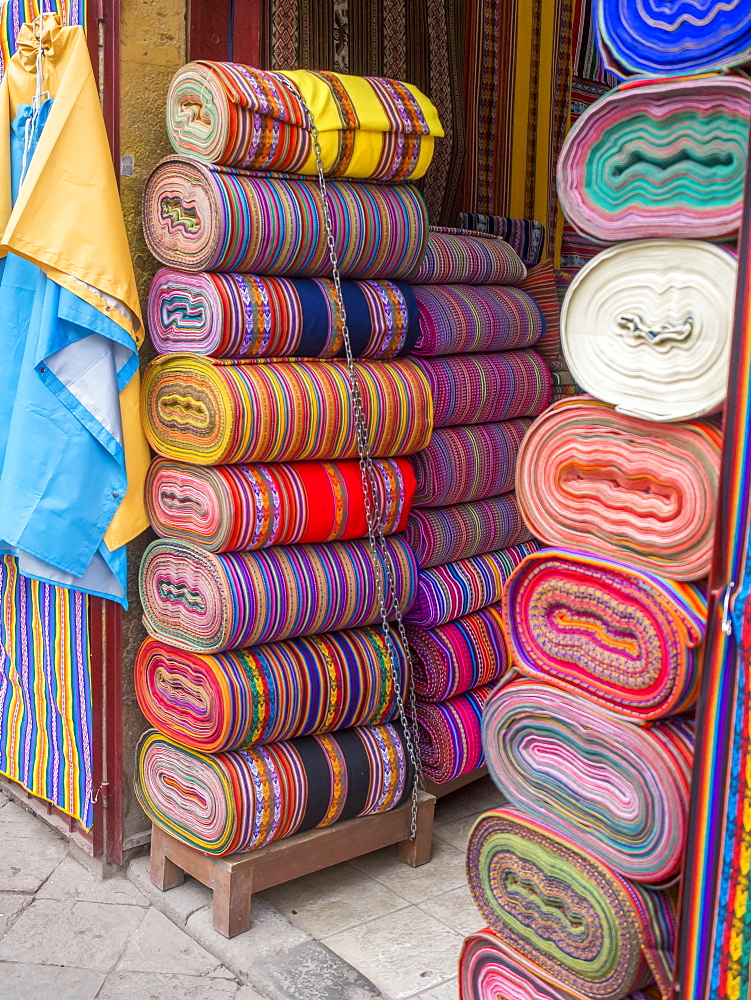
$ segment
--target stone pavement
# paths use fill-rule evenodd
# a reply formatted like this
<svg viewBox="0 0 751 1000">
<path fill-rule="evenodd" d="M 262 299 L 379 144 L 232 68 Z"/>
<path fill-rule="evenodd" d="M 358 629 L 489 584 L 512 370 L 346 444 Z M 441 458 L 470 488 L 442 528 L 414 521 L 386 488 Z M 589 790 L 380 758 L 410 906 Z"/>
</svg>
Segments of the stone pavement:
<svg viewBox="0 0 751 1000">
<path fill-rule="evenodd" d="M 209 890 L 192 880 L 163 894 L 149 882 L 147 857 L 136 858 L 125 873 L 103 881 L 71 856 L 66 840 L 0 792 L 0 1000 L 408 1000 L 457 1000 L 456 967 L 463 936 L 481 926 L 481 918 L 469 895 L 464 874 L 464 845 L 476 813 L 501 803 L 488 778 L 438 802 L 433 862 L 418 870 L 399 864 L 392 848 L 278 887 L 254 898 L 252 928 L 230 941 L 213 931 Z"/>
</svg>

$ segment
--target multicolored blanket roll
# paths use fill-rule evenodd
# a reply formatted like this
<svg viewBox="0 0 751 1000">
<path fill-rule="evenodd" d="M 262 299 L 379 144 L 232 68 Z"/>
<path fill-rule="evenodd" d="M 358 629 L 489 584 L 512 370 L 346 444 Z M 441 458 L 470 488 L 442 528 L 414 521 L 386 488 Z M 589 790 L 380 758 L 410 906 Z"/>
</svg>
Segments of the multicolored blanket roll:
<svg viewBox="0 0 751 1000">
<path fill-rule="evenodd" d="M 326 277 L 331 273 L 319 185 L 312 179 L 259 176 L 229 168 L 214 167 L 192 160 L 169 157 L 156 166 L 145 186 L 143 205 L 143 227 L 148 248 L 162 264 L 186 271 L 222 271 L 293 277 Z M 423 257 L 427 238 L 427 213 L 422 197 L 411 185 L 383 185 L 330 180 L 327 187 L 332 216 L 334 244 L 342 277 L 399 280 L 416 271 Z"/>
<path fill-rule="evenodd" d="M 530 556 L 511 574 L 503 594 L 504 619 L 515 666 L 527 675 L 579 695 L 634 722 L 647 722 L 687 710 L 697 697 L 707 610 L 707 596 L 695 585 L 672 582 L 628 564 L 572 550 L 545 549 Z"/>
<path fill-rule="evenodd" d="M 148 303 L 148 327 L 152 342 L 159 353 L 186 352 L 221 358 L 296 357 L 335 357 L 344 355 L 343 337 L 333 280 L 327 279 L 295 279 L 238 274 L 202 273 L 192 274 L 170 268 L 159 268 L 151 284 Z M 342 292 L 354 356 L 383 359 L 409 354 L 421 330 L 415 293 L 410 285 L 386 281 L 343 281 Z"/>
<path fill-rule="evenodd" d="M 136 791 L 139 802 L 151 820 L 174 837 L 212 856 L 254 850 L 281 838 L 346 819 L 388 811 L 409 797 L 412 785 L 412 770 L 400 724 L 390 723 L 377 726 L 348 729 L 325 735 L 304 737 L 239 751 L 209 755 L 187 749 L 151 730 L 143 736 L 137 750 Z"/>
<path fill-rule="evenodd" d="M 538 549 L 536 541 L 529 541 L 506 549 L 462 559 L 420 572 L 416 595 L 404 618 L 405 623 L 424 628 L 432 628 L 486 607 L 501 600 L 505 582 L 513 569 L 528 555 Z"/>
<path fill-rule="evenodd" d="M 558 363 L 564 361 L 560 340 L 560 320 L 561 306 L 557 289 L 556 274 L 552 261 L 548 259 L 530 271 L 518 290 L 528 293 L 540 310 L 544 320 L 544 331 L 536 346 L 537 353 L 553 368 L 558 367 Z"/>
<path fill-rule="evenodd" d="M 480 285 L 518 285 L 526 275 L 526 268 L 516 252 L 501 238 L 489 234 L 442 227 L 431 227 L 427 237 L 424 255 L 421 262 L 407 279 L 416 284 L 447 284 L 458 283 Z"/>
<path fill-rule="evenodd" d="M 328 175 L 395 181 L 422 177 L 432 159 L 435 135 L 444 135 L 435 106 L 414 86 L 393 80 L 300 70 L 281 73 L 269 72 L 230 62 L 193 61 L 176 71 L 167 96 L 167 133 L 176 152 L 206 161 L 244 168 L 302 174 L 316 174 L 316 160 L 306 107 L 311 111 L 318 135 L 324 170 Z"/>
<path fill-rule="evenodd" d="M 509 243 L 522 260 L 526 267 L 534 267 L 540 262 L 545 244 L 545 226 L 539 221 L 470 213 L 459 213 L 459 228 L 476 232 L 489 233 L 500 237 Z"/>
<path fill-rule="evenodd" d="M 484 757 L 481 735 L 481 723 L 484 707 L 493 689 L 493 685 L 484 685 L 439 703 L 417 700 L 416 715 L 421 762 L 424 775 L 437 784 L 444 784 L 461 775 L 470 773 L 483 765 Z"/>
<path fill-rule="evenodd" d="M 483 917 L 504 945 L 523 956 L 555 985 L 587 1000 L 619 1000 L 655 979 L 664 1000 L 672 995 L 671 967 L 675 928 L 675 906 L 671 893 L 632 885 L 580 846 L 552 830 L 549 826 L 513 809 L 498 809 L 482 814 L 470 834 L 467 864 L 470 889 Z"/>
<path fill-rule="evenodd" d="M 580 231 L 606 242 L 647 238 L 700 238 L 731 237 L 738 229 L 742 207 L 751 103 L 751 81 L 738 77 L 718 76 L 625 84 L 603 96 L 580 117 L 567 136 L 558 163 L 558 186 L 561 206 L 569 221 Z"/>
<path fill-rule="evenodd" d="M 601 45 L 606 62 L 619 75 L 639 74 L 647 76 L 686 75 L 704 73 L 743 64 L 751 60 L 751 11 L 742 0 L 710 0 L 701 4 L 661 3 L 657 0 L 642 0 L 637 5 L 626 0 L 597 0 L 597 19 Z"/>
<path fill-rule="evenodd" d="M 434 426 L 439 427 L 494 422 L 526 416 L 536 416 L 546 408 L 550 401 L 551 381 L 549 367 L 533 349 L 492 354 L 455 355 L 440 357 L 415 359 L 428 380 L 434 405 Z"/>
<path fill-rule="evenodd" d="M 377 572 L 367 540 L 283 546 L 251 552 L 213 554 L 184 541 L 155 541 L 146 550 L 140 568 L 140 591 L 146 629 L 151 635 L 178 648 L 199 652 L 214 652 L 305 635 L 372 624 L 380 619 L 379 602 L 376 590 Z M 412 551 L 401 534 L 385 539 L 392 566 L 396 598 L 403 613 L 412 602 L 416 589 L 418 569 Z"/>
<path fill-rule="evenodd" d="M 562 990 L 559 984 L 547 982 L 540 978 L 537 967 L 522 955 L 514 951 L 487 927 L 465 939 L 459 962 L 459 1000 L 539 1000 L 582 1000 L 581 995 Z M 626 1000 L 659 1000 L 660 993 L 654 986 L 632 992 Z"/>
<path fill-rule="evenodd" d="M 321 542 L 360 538 L 368 534 L 362 475 L 358 460 L 351 459 L 334 462 L 305 462 L 203 467 L 156 458 L 149 469 L 145 488 L 147 508 L 152 527 L 161 537 L 179 537 L 216 552 L 247 550 L 300 542 Z M 405 529 L 416 482 L 410 459 L 373 459 L 383 531 L 388 534 Z"/>
<path fill-rule="evenodd" d="M 486 703 L 482 724 L 482 738 L 490 773 L 499 790 L 515 809 L 540 820 L 582 846 L 626 878 L 650 884 L 663 884 L 679 873 L 685 841 L 694 746 L 694 722 L 684 715 L 646 727 L 636 726 L 578 696 L 524 677 L 498 686 Z"/>
<path fill-rule="evenodd" d="M 498 680 L 506 672 L 508 660 L 503 628 L 503 612 L 500 604 L 494 604 L 430 630 L 407 625 L 406 630 L 412 661 L 415 693 L 424 701 L 440 702 L 469 690 Z"/>
<path fill-rule="evenodd" d="M 419 309 L 419 338 L 414 347 L 414 354 L 429 356 L 518 349 L 530 346 L 538 341 L 543 331 L 544 321 L 539 307 L 529 294 L 519 289 L 498 286 L 444 285 L 413 286 Z"/>
<path fill-rule="evenodd" d="M 611 406 L 588 398 L 576 397 L 555 403 L 532 426 L 519 451 L 516 488 L 522 514 L 533 534 L 548 544 L 566 546 L 628 560 L 636 569 L 657 572 L 672 580 L 689 581 L 706 577 L 711 564 L 722 440 L 721 431 L 710 421 L 689 421 L 676 425 L 649 422 L 617 413 Z"/>
<path fill-rule="evenodd" d="M 501 549 L 529 540 L 530 534 L 522 518 L 515 494 L 511 492 L 500 496 L 446 507 L 415 510 L 410 514 L 406 529 L 406 537 L 415 553 L 419 567 L 425 569 L 459 559 Z"/>
<path fill-rule="evenodd" d="M 415 506 L 438 507 L 487 498 L 508 492 L 514 487 L 517 456 L 523 437 L 532 423 L 528 418 L 521 418 L 500 423 L 436 429 L 427 447 L 411 458 L 417 483 L 414 499 Z"/>
<path fill-rule="evenodd" d="M 142 392 L 142 418 L 151 447 L 161 456 L 202 465 L 346 458 L 357 456 L 357 439 L 347 363 L 343 361 L 220 362 L 189 355 L 170 355 L 154 360 L 145 371 Z M 430 440 L 433 418 L 430 387 L 420 367 L 411 359 L 391 362 L 357 362 L 355 366 L 369 438 L 370 453 L 374 456 L 406 455 L 424 448 Z"/>
<path fill-rule="evenodd" d="M 570 370 L 578 383 L 597 398 L 615 405 L 618 411 L 649 420 L 669 421 L 684 420 L 719 410 L 726 395 L 738 264 L 735 253 L 703 241 L 658 239 L 626 242 L 602 252 L 578 273 L 568 291 L 561 314 L 561 341 Z"/>
<path fill-rule="evenodd" d="M 191 654 L 151 638 L 144 640 L 134 664 L 135 691 L 145 719 L 164 735 L 182 745 L 209 753 L 233 750 L 307 735 L 387 721 L 395 717 L 395 696 L 387 641 L 380 625 L 255 646 L 212 655 Z M 398 634 L 392 631 L 392 649 L 402 688 L 407 682 L 407 662 Z"/>
</svg>

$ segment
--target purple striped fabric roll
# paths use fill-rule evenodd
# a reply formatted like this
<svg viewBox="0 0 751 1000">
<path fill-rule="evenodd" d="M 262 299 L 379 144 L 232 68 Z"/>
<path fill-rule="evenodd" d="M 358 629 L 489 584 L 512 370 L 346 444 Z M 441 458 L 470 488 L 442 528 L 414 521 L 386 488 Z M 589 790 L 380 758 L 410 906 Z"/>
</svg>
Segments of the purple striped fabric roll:
<svg viewBox="0 0 751 1000">
<path fill-rule="evenodd" d="M 439 507 L 497 496 L 514 488 L 517 455 L 523 438 L 532 421 L 526 417 L 497 423 L 435 429 L 427 447 L 411 457 L 417 481 L 417 486 L 413 502 L 414 506 Z"/>
<path fill-rule="evenodd" d="M 437 626 L 486 607 L 501 600 L 505 583 L 513 570 L 528 555 L 538 550 L 539 546 L 534 540 L 502 550 L 462 559 L 420 572 L 416 595 L 404 617 L 405 624 L 429 628 Z"/>
<path fill-rule="evenodd" d="M 445 284 L 456 283 L 482 285 L 517 285 L 525 278 L 527 270 L 517 253 L 501 238 L 490 234 L 473 232 L 452 228 L 431 227 L 428 232 L 425 253 L 420 264 L 407 279 L 415 284 Z"/>
<path fill-rule="evenodd" d="M 494 422 L 528 416 L 537 416 L 549 405 L 551 390 L 551 378 L 548 366 L 534 350 L 521 350 L 512 352 L 414 359 L 415 364 L 419 365 L 429 382 L 434 403 L 434 426 L 439 427 Z"/>
<path fill-rule="evenodd" d="M 475 770 L 485 762 L 481 734 L 481 723 L 483 708 L 493 690 L 493 685 L 485 685 L 440 703 L 425 702 L 418 700 L 416 710 L 419 746 L 423 773 L 430 780 L 438 784 L 442 784 Z"/>
<path fill-rule="evenodd" d="M 531 346 L 539 340 L 544 327 L 542 312 L 532 297 L 521 289 L 495 286 L 457 285 L 414 286 L 419 312 L 419 336 L 414 349 L 415 354 L 430 356 L 488 351 L 511 350 Z"/>
<path fill-rule="evenodd" d="M 528 540 L 532 537 L 524 522 L 514 493 L 510 492 L 501 496 L 445 507 L 416 510 L 411 513 L 406 528 L 406 537 L 414 552 L 419 566 L 424 569 L 459 559 L 508 547 Z"/>
</svg>

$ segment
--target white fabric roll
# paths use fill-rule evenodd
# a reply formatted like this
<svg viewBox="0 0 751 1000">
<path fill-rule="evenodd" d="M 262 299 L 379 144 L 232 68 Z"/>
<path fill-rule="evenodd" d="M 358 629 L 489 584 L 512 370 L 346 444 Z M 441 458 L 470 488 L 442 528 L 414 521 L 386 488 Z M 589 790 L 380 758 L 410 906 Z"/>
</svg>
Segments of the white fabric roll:
<svg viewBox="0 0 751 1000">
<path fill-rule="evenodd" d="M 621 413 L 656 421 L 679 421 L 711 413 L 721 408 L 726 394 L 738 260 L 731 251 L 703 241 L 664 239 L 624 242 L 601 252 L 578 273 L 567 292 L 561 314 L 561 342 L 569 368 L 577 383 L 593 396 L 616 407 Z"/>
</svg>

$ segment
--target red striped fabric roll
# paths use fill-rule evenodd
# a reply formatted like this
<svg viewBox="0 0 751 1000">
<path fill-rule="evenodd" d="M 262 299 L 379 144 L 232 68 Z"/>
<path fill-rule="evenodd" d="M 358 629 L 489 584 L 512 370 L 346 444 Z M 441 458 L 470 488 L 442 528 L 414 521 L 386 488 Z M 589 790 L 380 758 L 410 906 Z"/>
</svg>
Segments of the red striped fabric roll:
<svg viewBox="0 0 751 1000">
<path fill-rule="evenodd" d="M 480 285 L 518 285 L 527 274 L 526 267 L 511 246 L 499 237 L 490 234 L 445 227 L 431 227 L 428 233 L 424 255 L 419 266 L 407 279 L 415 284 L 445 284 L 460 283 Z"/>
<path fill-rule="evenodd" d="M 152 526 L 159 536 L 183 538 L 215 552 L 258 549 L 274 545 L 332 541 L 363 537 L 368 533 L 362 474 L 357 459 L 328 462 L 304 462 L 205 467 L 156 458 L 149 469 L 145 488 L 147 508 Z M 379 503 L 386 535 L 405 529 L 416 482 L 410 459 L 373 459 L 373 468 L 379 487 Z"/>
<path fill-rule="evenodd" d="M 423 773 L 430 780 L 438 784 L 442 784 L 475 770 L 483 765 L 484 757 L 481 733 L 481 723 L 483 708 L 493 689 L 493 685 L 485 685 L 439 703 L 418 700 L 416 708 L 419 747 Z"/>
</svg>

